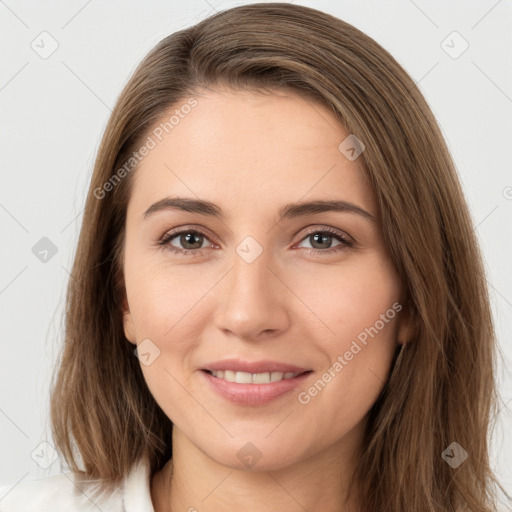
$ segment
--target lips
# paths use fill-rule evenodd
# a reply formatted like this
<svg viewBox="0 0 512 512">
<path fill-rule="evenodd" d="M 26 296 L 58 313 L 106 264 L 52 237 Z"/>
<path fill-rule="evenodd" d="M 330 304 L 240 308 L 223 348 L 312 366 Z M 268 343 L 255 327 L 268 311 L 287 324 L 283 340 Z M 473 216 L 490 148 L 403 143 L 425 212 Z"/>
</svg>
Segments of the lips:
<svg viewBox="0 0 512 512">
<path fill-rule="evenodd" d="M 229 358 L 205 364 L 203 368 L 199 368 L 205 383 L 217 394 L 235 404 L 245 406 L 262 406 L 278 398 L 283 397 L 294 390 L 313 374 L 313 370 L 299 366 L 272 360 L 248 361 L 237 358 Z"/>
<path fill-rule="evenodd" d="M 272 382 L 261 383 L 233 382 L 214 376 L 209 370 L 204 370 L 200 372 L 201 378 L 217 395 L 239 406 L 263 406 L 281 397 L 287 396 L 308 380 L 313 373 L 312 371 L 307 371 L 290 378 L 285 378 Z M 261 377 L 269 373 L 257 374 L 241 373 L 237 372 L 236 375 L 257 377 L 259 381 Z M 272 372 L 272 376 L 276 373 L 282 377 L 284 373 L 276 372 Z M 228 369 L 223 373 L 229 373 Z M 222 372 L 222 369 L 215 373 Z"/>
</svg>

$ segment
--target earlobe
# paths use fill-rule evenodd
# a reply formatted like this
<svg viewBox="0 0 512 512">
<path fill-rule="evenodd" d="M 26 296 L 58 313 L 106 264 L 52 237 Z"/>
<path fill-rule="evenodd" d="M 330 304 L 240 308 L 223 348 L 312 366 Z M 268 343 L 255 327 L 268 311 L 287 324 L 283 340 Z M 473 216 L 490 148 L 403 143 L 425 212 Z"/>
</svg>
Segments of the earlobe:
<svg viewBox="0 0 512 512">
<path fill-rule="evenodd" d="M 406 307 L 399 313 L 398 322 L 397 340 L 399 344 L 406 344 L 410 342 L 414 339 L 415 333 L 415 319 L 412 314 L 409 307 Z"/>
<path fill-rule="evenodd" d="M 136 345 L 136 340 L 131 313 L 127 312 L 123 313 L 123 321 L 124 333 L 127 340 L 133 344 Z"/>
<path fill-rule="evenodd" d="M 128 306 L 126 298 L 123 301 L 123 327 L 125 336 L 128 341 L 136 346 L 136 339 L 132 316 Z"/>
</svg>

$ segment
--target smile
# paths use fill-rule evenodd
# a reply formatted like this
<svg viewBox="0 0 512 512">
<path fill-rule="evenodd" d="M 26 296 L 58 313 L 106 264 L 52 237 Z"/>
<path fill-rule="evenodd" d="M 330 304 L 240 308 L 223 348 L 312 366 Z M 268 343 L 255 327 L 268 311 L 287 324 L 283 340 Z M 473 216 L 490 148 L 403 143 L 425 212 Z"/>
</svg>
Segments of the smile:
<svg viewBox="0 0 512 512">
<path fill-rule="evenodd" d="M 278 371 L 254 373 L 230 370 L 205 370 L 200 372 L 207 384 L 214 393 L 237 405 L 246 406 L 263 406 L 278 398 L 287 395 L 292 392 L 313 374 L 311 370 L 299 372 L 278 372 Z"/>
</svg>

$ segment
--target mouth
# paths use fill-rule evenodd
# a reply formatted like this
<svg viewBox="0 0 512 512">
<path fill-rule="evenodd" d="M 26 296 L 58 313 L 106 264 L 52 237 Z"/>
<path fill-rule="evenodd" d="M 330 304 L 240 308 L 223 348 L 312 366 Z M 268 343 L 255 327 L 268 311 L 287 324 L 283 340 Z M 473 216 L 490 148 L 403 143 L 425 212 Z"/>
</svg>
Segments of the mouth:
<svg viewBox="0 0 512 512">
<path fill-rule="evenodd" d="M 238 357 L 233 357 L 205 364 L 199 373 L 204 376 L 204 382 L 216 394 L 238 405 L 251 406 L 262 406 L 280 397 L 287 395 L 305 384 L 314 370 L 275 360 L 268 360 L 251 361 Z"/>
<path fill-rule="evenodd" d="M 282 372 L 278 371 L 253 373 L 233 370 L 222 370 L 204 369 L 198 373 L 204 376 L 205 384 L 217 395 L 238 406 L 245 406 L 258 407 L 263 406 L 281 397 L 283 399 L 299 387 L 305 385 L 313 371 L 307 370 L 292 372 Z"/>
</svg>

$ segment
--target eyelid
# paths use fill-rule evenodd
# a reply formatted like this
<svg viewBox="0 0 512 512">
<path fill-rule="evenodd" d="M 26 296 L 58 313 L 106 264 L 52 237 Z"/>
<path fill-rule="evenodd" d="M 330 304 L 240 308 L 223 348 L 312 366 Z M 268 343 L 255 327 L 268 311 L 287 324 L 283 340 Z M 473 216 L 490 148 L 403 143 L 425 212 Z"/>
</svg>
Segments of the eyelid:
<svg viewBox="0 0 512 512">
<path fill-rule="evenodd" d="M 343 239 L 348 243 L 355 244 L 356 240 L 350 235 L 346 231 L 328 226 L 318 227 L 320 226 L 315 224 L 310 230 L 308 228 L 309 226 L 303 229 L 308 229 L 300 240 L 301 241 L 307 236 L 313 233 L 322 232 L 328 232 L 335 236 L 339 237 Z"/>
</svg>

